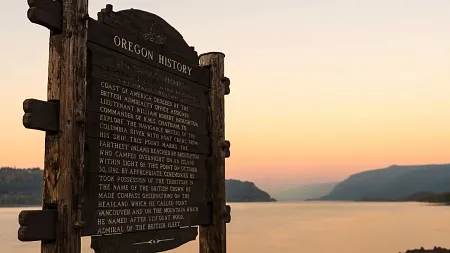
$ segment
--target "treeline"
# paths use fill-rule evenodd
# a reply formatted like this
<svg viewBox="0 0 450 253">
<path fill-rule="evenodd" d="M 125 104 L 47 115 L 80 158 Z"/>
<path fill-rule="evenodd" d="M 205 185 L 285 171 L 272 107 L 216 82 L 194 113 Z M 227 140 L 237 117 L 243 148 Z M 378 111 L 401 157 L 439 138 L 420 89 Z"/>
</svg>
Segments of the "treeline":
<svg viewBox="0 0 450 253">
<path fill-rule="evenodd" d="M 0 170 L 0 207 L 24 205 L 41 205 L 41 195 L 43 183 L 43 171 L 38 168 L 20 169 L 2 167 Z M 237 180 L 226 180 L 226 202 L 259 202 L 276 201 L 267 193 L 260 189 L 253 182 L 245 182 Z"/>
<path fill-rule="evenodd" d="M 0 206 L 7 206 L 30 205 L 41 205 L 41 195 L 43 180 L 42 181 L 43 173 L 39 168 L 34 168 L 20 169 L 5 167 L 0 167 Z"/>
<path fill-rule="evenodd" d="M 406 201 L 429 202 L 427 203 L 450 203 L 450 192 L 439 193 L 427 192 L 420 192 L 413 194 L 404 199 Z"/>
<path fill-rule="evenodd" d="M 361 201 L 385 202 L 416 202 L 437 203 L 443 203 L 450 204 L 450 192 L 439 193 L 429 192 L 417 192 L 415 193 L 410 195 L 406 197 L 398 198 L 392 198 L 370 197 L 363 197 L 359 200 Z"/>
</svg>

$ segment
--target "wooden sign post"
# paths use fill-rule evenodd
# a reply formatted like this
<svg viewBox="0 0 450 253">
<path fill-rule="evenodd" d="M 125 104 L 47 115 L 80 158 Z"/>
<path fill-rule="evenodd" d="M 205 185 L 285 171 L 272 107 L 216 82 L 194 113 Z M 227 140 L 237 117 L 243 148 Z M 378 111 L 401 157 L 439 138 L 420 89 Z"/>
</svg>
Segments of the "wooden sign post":
<svg viewBox="0 0 450 253">
<path fill-rule="evenodd" d="M 206 188 L 207 199 L 212 203 L 212 212 L 217 215 L 213 215 L 212 223 L 208 226 L 200 227 L 200 253 L 213 253 L 226 252 L 226 229 L 225 222 L 230 218 L 225 207 L 225 157 L 229 157 L 229 153 L 230 143 L 225 140 L 224 116 L 224 95 L 229 93 L 229 79 L 224 76 L 224 53 L 211 53 L 200 55 L 200 65 L 209 68 L 210 72 L 211 86 L 210 95 L 209 118 L 210 134 L 212 145 L 212 151 L 209 163 L 209 177 L 207 181 Z"/>
<path fill-rule="evenodd" d="M 43 210 L 22 211 L 19 216 L 20 226 L 18 236 L 20 241 L 42 241 L 42 253 L 81 253 L 81 236 L 92 236 L 91 247 L 98 253 L 118 253 L 159 252 L 173 249 L 196 238 L 200 226 L 200 252 L 225 253 L 225 223 L 230 222 L 230 207 L 225 205 L 225 157 L 229 157 L 229 142 L 224 139 L 224 95 L 229 93 L 229 80 L 224 76 L 224 54 L 211 53 L 201 56 L 200 61 L 197 53 L 172 26 L 156 15 L 140 10 L 132 9 L 114 12 L 110 4 L 98 14 L 98 21 L 89 17 L 87 0 L 28 0 L 29 7 L 28 16 L 30 21 L 50 29 L 48 101 L 29 99 L 24 102 L 24 124 L 26 128 L 46 131 L 43 200 Z"/>
</svg>

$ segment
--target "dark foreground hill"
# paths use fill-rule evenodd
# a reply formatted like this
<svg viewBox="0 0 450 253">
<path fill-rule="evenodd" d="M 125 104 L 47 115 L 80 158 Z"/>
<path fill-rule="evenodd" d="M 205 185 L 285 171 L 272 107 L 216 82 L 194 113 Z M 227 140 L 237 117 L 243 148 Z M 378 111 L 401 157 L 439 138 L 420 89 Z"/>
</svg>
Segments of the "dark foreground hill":
<svg viewBox="0 0 450 253">
<path fill-rule="evenodd" d="M 0 206 L 34 205 L 41 205 L 42 180 L 43 176 L 43 171 L 38 168 L 26 169 L 0 168 Z M 266 193 L 258 188 L 251 182 L 244 182 L 237 180 L 226 180 L 226 184 L 227 202 L 258 202 L 275 201 Z"/>
<path fill-rule="evenodd" d="M 362 172 L 352 175 L 341 183 L 337 184 L 330 193 L 317 200 L 331 200 L 354 201 L 358 201 L 362 199 L 373 199 L 386 200 L 403 199 L 414 194 L 422 192 L 431 193 L 439 193 L 450 192 L 450 164 L 445 164 L 441 165 L 429 165 L 407 166 L 398 166 L 394 165 L 386 168 Z"/>
<path fill-rule="evenodd" d="M 235 179 L 226 180 L 226 198 L 227 202 L 266 202 L 277 201 L 271 197 L 267 192 L 263 191 L 256 186 L 253 182 L 234 180 Z"/>
</svg>

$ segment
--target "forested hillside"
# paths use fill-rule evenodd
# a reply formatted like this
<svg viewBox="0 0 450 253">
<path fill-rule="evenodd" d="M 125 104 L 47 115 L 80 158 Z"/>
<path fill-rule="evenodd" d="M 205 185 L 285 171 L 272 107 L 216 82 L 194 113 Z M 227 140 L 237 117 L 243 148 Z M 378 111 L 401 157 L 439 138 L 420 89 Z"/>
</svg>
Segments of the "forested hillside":
<svg viewBox="0 0 450 253">
<path fill-rule="evenodd" d="M 271 197 L 268 193 L 260 189 L 252 182 L 235 180 L 234 179 L 226 180 L 226 198 L 227 202 L 266 202 L 277 201 Z"/>
<path fill-rule="evenodd" d="M 450 164 L 444 164 L 440 165 L 428 165 L 406 166 L 397 166 L 395 165 L 382 169 L 366 171 L 352 175 L 341 183 L 337 184 L 330 193 L 320 198 L 320 200 L 348 200 L 375 199 L 398 200 L 419 192 L 441 193 L 450 192 Z"/>
<path fill-rule="evenodd" d="M 39 168 L 21 169 L 16 169 L 12 168 L 2 167 L 0 170 L 0 206 L 27 205 L 41 205 L 42 172 Z"/>
<path fill-rule="evenodd" d="M 23 169 L 7 168 L 0 168 L 0 206 L 34 205 L 41 205 L 41 199 L 43 171 L 38 168 Z M 261 190 L 251 182 L 244 182 L 237 180 L 226 180 L 226 187 L 227 201 L 232 202 L 255 202 L 274 201 L 269 194 Z"/>
</svg>

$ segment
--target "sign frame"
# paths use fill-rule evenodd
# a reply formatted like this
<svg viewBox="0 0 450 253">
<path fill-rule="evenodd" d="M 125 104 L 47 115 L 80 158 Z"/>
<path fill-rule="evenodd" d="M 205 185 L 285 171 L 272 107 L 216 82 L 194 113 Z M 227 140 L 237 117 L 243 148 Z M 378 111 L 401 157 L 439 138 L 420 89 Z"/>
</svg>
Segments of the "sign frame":
<svg viewBox="0 0 450 253">
<path fill-rule="evenodd" d="M 136 56 L 136 50 L 130 50 L 134 44 L 129 40 L 124 41 L 124 37 L 129 36 L 136 38 L 149 51 L 139 54 L 153 60 L 157 57 L 150 57 L 150 48 L 164 52 L 163 56 L 159 55 L 159 61 L 144 61 L 146 63 L 170 73 L 176 80 L 179 73 L 188 74 L 186 83 L 195 82 L 183 86 L 185 90 L 169 97 L 173 99 L 177 99 L 204 114 L 206 132 L 200 135 L 199 143 L 208 143 L 196 149 L 184 151 L 198 153 L 205 156 L 205 185 L 203 189 L 205 205 L 209 208 L 203 209 L 202 220 L 183 227 L 162 230 L 144 231 L 114 235 L 92 236 L 92 247 L 98 253 L 123 253 L 124 250 L 106 248 L 113 242 L 120 242 L 123 248 L 130 252 L 148 251 L 157 252 L 172 249 L 196 238 L 198 229 L 191 226 L 200 225 L 200 252 L 225 252 L 226 237 L 225 224 L 231 221 L 230 207 L 225 205 L 225 158 L 230 156 L 230 143 L 224 139 L 224 95 L 229 94 L 229 79 L 224 76 L 224 54 L 215 52 L 204 54 L 199 57 L 193 47 L 188 46 L 180 34 L 160 17 L 144 11 L 132 9 L 114 12 L 110 3 L 98 13 L 98 21 L 89 17 L 87 0 L 28 0 L 29 8 L 27 15 L 31 22 L 45 27 L 50 30 L 47 101 L 29 99 L 24 102 L 24 114 L 23 122 L 25 127 L 46 132 L 45 142 L 43 202 L 43 210 L 23 211 L 19 214 L 20 227 L 18 233 L 19 241 L 42 241 L 41 252 L 81 253 L 81 236 L 93 234 L 84 232 L 91 224 L 87 223 L 85 207 L 88 200 L 85 193 L 92 186 L 84 182 L 92 182 L 87 176 L 86 161 L 90 157 L 89 147 L 85 142 L 92 131 L 85 129 L 92 124 L 89 111 L 89 85 L 92 80 L 91 75 L 101 67 L 92 63 L 92 49 L 99 45 L 89 46 L 91 42 L 102 44 L 111 50 L 115 46 L 119 48 L 128 62 L 139 62 L 144 60 Z M 144 32 L 126 18 L 135 18 L 140 15 L 149 16 L 158 21 L 153 23 L 149 32 Z M 125 247 L 126 242 L 149 236 L 156 237 L 139 246 Z M 162 237 L 173 234 L 173 242 L 166 244 L 158 244 L 153 242 L 166 242 Z M 114 36 L 111 44 L 100 31 L 110 31 Z M 161 31 L 170 32 L 173 39 L 168 41 Z M 37 228 L 43 228 L 43 224 L 50 228 L 39 234 Z M 115 32 L 122 31 L 120 40 L 116 40 Z M 149 39 L 153 44 L 146 43 L 143 39 Z"/>
</svg>

